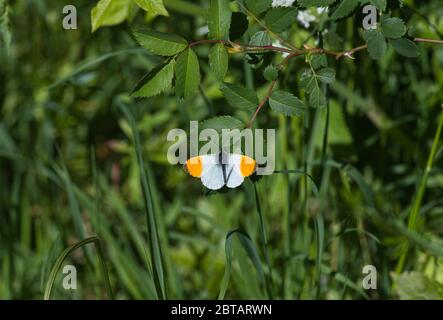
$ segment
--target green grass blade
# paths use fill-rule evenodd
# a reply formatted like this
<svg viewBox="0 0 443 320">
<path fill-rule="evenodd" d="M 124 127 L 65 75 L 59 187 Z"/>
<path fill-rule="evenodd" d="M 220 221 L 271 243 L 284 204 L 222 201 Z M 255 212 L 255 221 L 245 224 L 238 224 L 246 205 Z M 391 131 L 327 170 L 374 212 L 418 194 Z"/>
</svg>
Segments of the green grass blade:
<svg viewBox="0 0 443 320">
<path fill-rule="evenodd" d="M 157 293 L 159 300 L 167 299 L 166 290 L 166 285 L 164 275 L 163 259 L 158 232 L 152 188 L 151 183 L 150 185 L 149 171 L 145 169 L 145 163 L 142 152 L 139 133 L 136 127 L 135 119 L 134 118 L 128 109 L 124 104 L 120 104 L 120 109 L 127 119 L 131 127 L 134 141 L 136 154 L 139 167 L 142 190 L 147 218 L 147 229 L 149 241 L 149 246 L 151 258 L 153 275 Z"/>
<path fill-rule="evenodd" d="M 441 111 L 438 125 L 431 150 L 424 173 L 421 179 L 418 191 L 413 203 L 408 222 L 408 230 L 412 232 L 416 230 L 418 217 L 420 210 L 423 198 L 426 188 L 430 172 L 431 172 L 437 151 L 443 126 L 443 111 Z M 407 242 L 403 247 L 402 252 L 397 265 L 396 270 L 397 274 L 400 274 L 403 270 L 407 253 L 410 247 Z"/>
<path fill-rule="evenodd" d="M 71 246 L 64 250 L 57 260 L 52 269 L 47 282 L 44 294 L 44 300 L 49 300 L 52 289 L 58 272 L 67 256 L 72 252 L 78 248 L 82 247 L 90 243 L 94 243 L 96 247 L 101 265 L 103 276 L 106 282 L 107 289 L 108 293 L 108 298 L 113 300 L 114 298 L 111 287 L 109 277 L 108 270 L 105 261 L 103 252 L 101 246 L 100 239 L 96 236 L 92 236 L 81 241 Z"/>
<path fill-rule="evenodd" d="M 233 230 L 227 234 L 225 242 L 226 268 L 219 293 L 218 300 L 223 300 L 225 296 L 229 282 L 232 266 L 232 246 L 233 236 L 236 234 L 240 242 L 257 271 L 259 276 L 259 280 L 262 285 L 265 280 L 265 275 L 261 263 L 258 252 L 249 235 L 239 230 Z"/>
</svg>

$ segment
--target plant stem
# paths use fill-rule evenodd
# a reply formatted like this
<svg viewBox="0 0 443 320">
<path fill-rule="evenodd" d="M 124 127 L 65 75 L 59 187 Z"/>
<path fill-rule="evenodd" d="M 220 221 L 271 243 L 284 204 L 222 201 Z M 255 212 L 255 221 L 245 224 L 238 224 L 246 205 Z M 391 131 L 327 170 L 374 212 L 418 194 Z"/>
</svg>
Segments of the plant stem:
<svg viewBox="0 0 443 320">
<path fill-rule="evenodd" d="M 418 217 L 420 211 L 421 205 L 426 188 L 427 183 L 429 175 L 432 169 L 438 146 L 443 125 L 443 109 L 440 114 L 439 122 L 437 130 L 434 139 L 430 155 L 429 156 L 425 170 L 420 183 L 418 191 L 416 196 L 409 216 L 408 225 L 408 231 L 412 232 L 416 230 Z M 397 265 L 396 272 L 400 274 L 403 270 L 406 257 L 407 253 L 409 249 L 409 243 L 404 244 L 402 254 Z"/>
<path fill-rule="evenodd" d="M 275 80 L 271 82 L 271 84 L 268 89 L 266 96 L 262 99 L 249 122 L 247 127 L 250 128 L 251 128 L 257 116 L 261 109 L 266 103 L 270 97 L 274 88 L 276 84 L 276 80 Z"/>
</svg>

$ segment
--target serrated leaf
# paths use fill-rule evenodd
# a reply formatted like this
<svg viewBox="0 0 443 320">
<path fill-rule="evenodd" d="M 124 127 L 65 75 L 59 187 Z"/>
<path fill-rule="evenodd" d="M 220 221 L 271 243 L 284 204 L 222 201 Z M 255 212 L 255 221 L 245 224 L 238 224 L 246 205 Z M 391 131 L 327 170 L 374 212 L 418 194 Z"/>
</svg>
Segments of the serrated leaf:
<svg viewBox="0 0 443 320">
<path fill-rule="evenodd" d="M 272 93 L 269 99 L 269 103 L 271 108 L 275 111 L 283 114 L 287 116 L 300 116 L 304 113 L 305 107 L 304 103 L 299 99 L 293 95 L 288 92 L 280 91 L 276 91 Z"/>
<path fill-rule="evenodd" d="M 210 0 L 210 4 L 208 14 L 208 20 L 209 36 L 211 39 L 215 39 L 219 40 L 223 39 L 227 39 L 229 33 L 229 29 L 231 21 L 231 15 L 232 13 L 229 7 L 229 0 Z"/>
<path fill-rule="evenodd" d="M 298 0 L 299 5 L 305 7 L 326 7 L 334 3 L 337 0 Z"/>
<path fill-rule="evenodd" d="M 281 32 L 285 30 L 292 24 L 296 21 L 297 15 L 297 10 L 292 7 L 277 7 L 279 8 L 274 8 L 268 11 L 265 16 L 264 21 L 267 27 L 271 30 L 275 32 Z"/>
<path fill-rule="evenodd" d="M 136 86 L 132 93 L 132 97 L 150 97 L 158 94 L 171 87 L 172 82 L 174 73 L 175 60 L 171 58 L 171 60 L 161 64 L 152 69 L 152 70 L 143 77 Z"/>
<path fill-rule="evenodd" d="M 152 30 L 144 30 L 142 31 L 134 31 L 134 36 L 140 45 L 151 53 L 163 56 L 173 56 L 187 48 L 187 41 L 179 36 L 164 33 Z"/>
<path fill-rule="evenodd" d="M 220 133 L 223 129 L 241 129 L 245 127 L 245 124 L 240 120 L 234 117 L 230 116 L 219 116 L 217 117 L 211 118 L 202 122 L 200 126 L 200 130 L 209 129 L 213 129 Z"/>
<path fill-rule="evenodd" d="M 259 102 L 256 93 L 252 90 L 240 85 L 234 84 L 223 83 L 220 88 L 225 98 L 232 107 L 245 110 L 253 110 L 258 106 Z"/>
<path fill-rule="evenodd" d="M 311 107 L 316 108 L 324 107 L 326 104 L 326 98 L 323 92 L 319 86 L 315 86 L 312 90 L 309 95 L 309 103 Z"/>
<path fill-rule="evenodd" d="M 307 68 L 305 68 L 301 70 L 300 77 L 300 86 L 309 92 L 310 91 L 311 83 L 316 80 L 315 79 L 311 70 Z"/>
<path fill-rule="evenodd" d="M 335 11 L 332 13 L 331 18 L 335 20 L 343 18 L 347 16 L 356 9 L 356 8 L 359 4 L 359 0 L 341 0 Z"/>
<path fill-rule="evenodd" d="M 234 12 L 232 15 L 230 27 L 229 32 L 229 40 L 234 41 L 242 37 L 248 28 L 249 24 L 248 20 L 246 15 L 240 12 Z"/>
<path fill-rule="evenodd" d="M 278 72 L 277 68 L 273 65 L 269 65 L 265 68 L 264 73 L 264 78 L 269 81 L 273 81 L 278 79 Z"/>
<path fill-rule="evenodd" d="M 179 97 L 187 98 L 192 95 L 197 90 L 200 83 L 200 71 L 199 62 L 197 57 L 195 53 L 192 49 L 188 48 L 178 56 L 177 61 L 175 66 L 175 70 L 176 82 L 175 81 L 176 92 Z"/>
<path fill-rule="evenodd" d="M 402 39 L 396 39 L 390 40 L 390 42 L 393 46 L 396 52 L 406 57 L 415 58 L 413 57 L 417 57 L 421 54 L 418 47 L 415 43 L 410 40 L 405 38 L 400 38 Z"/>
<path fill-rule="evenodd" d="M 382 11 L 382 12 L 386 10 L 387 2 L 386 0 L 371 0 L 371 3 L 377 7 L 378 9 Z"/>
<path fill-rule="evenodd" d="M 150 14 L 167 16 L 169 15 L 163 4 L 163 0 L 135 0 L 136 4 L 141 8 L 146 11 L 150 13 Z"/>
<path fill-rule="evenodd" d="M 247 7 L 253 14 L 258 15 L 271 8 L 272 2 L 272 0 L 246 0 L 246 3 Z"/>
<path fill-rule="evenodd" d="M 219 80 L 223 80 L 225 77 L 228 70 L 228 64 L 229 60 L 227 51 L 224 45 L 220 43 L 211 47 L 209 54 L 209 62 L 211 69 Z"/>
<path fill-rule="evenodd" d="M 383 16 L 382 15 L 381 24 L 381 28 L 383 33 L 385 37 L 394 39 L 401 38 L 406 32 L 406 27 L 403 21 L 403 20 L 394 17 L 394 18 Z"/>
<path fill-rule="evenodd" d="M 334 82 L 335 80 L 335 70 L 331 68 L 324 68 L 320 70 L 319 70 L 316 75 L 319 81 L 324 82 L 322 83 L 330 84 Z"/>
<path fill-rule="evenodd" d="M 96 5 L 91 11 L 92 32 L 96 31 L 99 27 L 104 26 L 109 26 L 118 24 L 124 21 L 128 17 L 130 2 L 126 0 L 100 0 Z"/>
<path fill-rule="evenodd" d="M 377 29 L 370 29 L 364 31 L 363 36 L 367 43 L 368 47 L 368 51 L 370 55 L 373 59 L 380 59 L 385 55 L 387 48 L 387 46 L 385 38 L 381 31 Z"/>
<path fill-rule="evenodd" d="M 317 69 L 323 67 L 327 67 L 328 63 L 327 62 L 327 58 L 325 54 L 317 54 L 313 56 L 311 62 L 312 68 Z"/>
<path fill-rule="evenodd" d="M 249 44 L 257 46 L 266 46 L 271 44 L 272 42 L 272 41 L 268 33 L 269 32 L 263 31 L 258 31 L 260 32 L 256 32 L 251 38 Z"/>
</svg>

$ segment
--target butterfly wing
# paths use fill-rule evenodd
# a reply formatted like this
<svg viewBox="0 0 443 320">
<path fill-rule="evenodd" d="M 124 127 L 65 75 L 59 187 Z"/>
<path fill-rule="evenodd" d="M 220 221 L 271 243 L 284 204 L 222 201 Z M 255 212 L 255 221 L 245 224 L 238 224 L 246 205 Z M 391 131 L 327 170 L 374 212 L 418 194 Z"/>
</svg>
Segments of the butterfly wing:
<svg viewBox="0 0 443 320">
<path fill-rule="evenodd" d="M 254 173 L 256 164 L 255 160 L 249 157 L 243 155 L 237 154 L 229 154 L 228 163 L 226 167 L 227 183 L 226 182 L 227 187 L 231 188 L 235 188 L 239 186 L 243 183 L 245 177 L 252 175 Z"/>
<path fill-rule="evenodd" d="M 218 190 L 222 188 L 225 184 L 225 180 L 223 170 L 223 166 L 219 163 L 219 154 L 212 154 L 214 155 L 199 156 L 203 158 L 202 162 L 203 164 L 202 169 L 201 180 L 203 185 L 207 188 L 211 190 Z"/>
</svg>

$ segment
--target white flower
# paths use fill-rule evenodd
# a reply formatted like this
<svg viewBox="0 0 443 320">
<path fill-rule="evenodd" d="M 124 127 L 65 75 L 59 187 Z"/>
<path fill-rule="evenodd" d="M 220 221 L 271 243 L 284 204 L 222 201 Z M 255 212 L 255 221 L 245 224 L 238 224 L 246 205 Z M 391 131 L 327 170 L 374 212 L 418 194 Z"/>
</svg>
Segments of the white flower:
<svg viewBox="0 0 443 320">
<path fill-rule="evenodd" d="M 309 12 L 308 10 L 303 10 L 305 11 L 299 11 L 297 16 L 297 20 L 306 28 L 309 28 L 311 22 L 315 21 L 316 19 L 316 17 L 310 13 Z"/>
<path fill-rule="evenodd" d="M 273 0 L 272 3 L 272 7 L 288 7 L 292 6 L 292 4 L 296 1 L 294 0 Z"/>
</svg>

